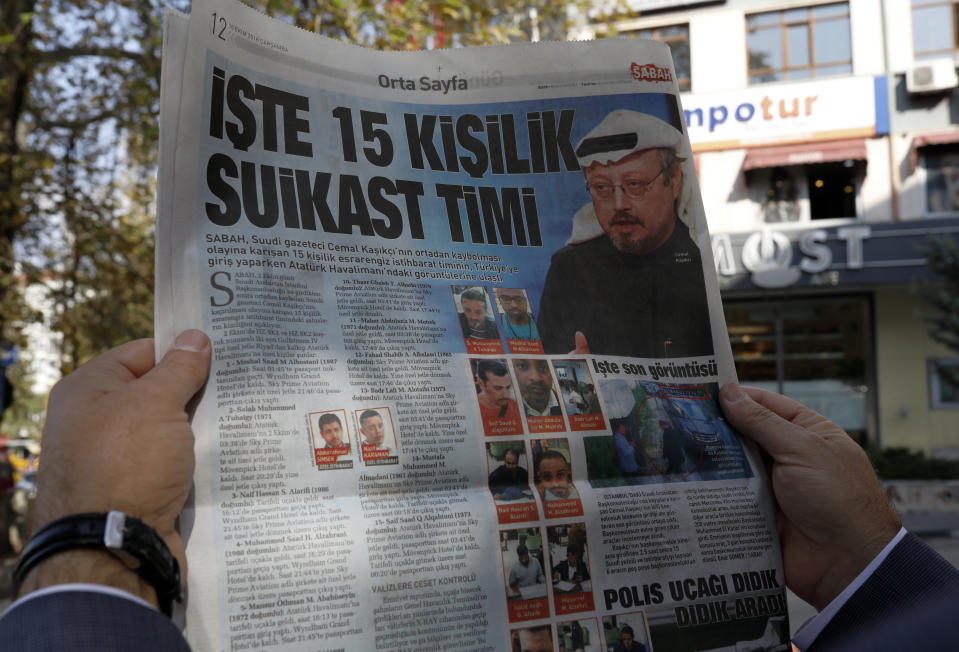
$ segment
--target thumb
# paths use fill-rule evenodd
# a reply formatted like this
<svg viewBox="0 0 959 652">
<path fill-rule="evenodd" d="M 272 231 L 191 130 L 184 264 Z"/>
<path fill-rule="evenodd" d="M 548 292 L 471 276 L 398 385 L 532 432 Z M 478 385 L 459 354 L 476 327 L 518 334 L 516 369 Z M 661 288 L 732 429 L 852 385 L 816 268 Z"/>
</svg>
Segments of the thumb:
<svg viewBox="0 0 959 652">
<path fill-rule="evenodd" d="M 750 393 L 756 394 L 762 402 L 764 391 L 751 389 L 749 393 L 736 383 L 727 383 L 720 389 L 719 400 L 725 418 L 738 432 L 749 437 L 774 458 L 778 458 L 801 451 L 804 443 L 809 434 L 802 428 L 797 426 L 753 398 Z"/>
<path fill-rule="evenodd" d="M 582 354 L 586 354 L 590 353 L 589 345 L 586 336 L 580 331 L 576 331 L 574 338 L 575 346 L 573 353 Z"/>
<path fill-rule="evenodd" d="M 172 346 L 154 368 L 142 377 L 139 381 L 151 385 L 156 397 L 169 402 L 166 407 L 182 410 L 193 396 L 198 392 L 205 382 L 209 372 L 212 350 L 210 341 L 206 334 L 198 330 L 187 330 L 178 335 Z"/>
</svg>

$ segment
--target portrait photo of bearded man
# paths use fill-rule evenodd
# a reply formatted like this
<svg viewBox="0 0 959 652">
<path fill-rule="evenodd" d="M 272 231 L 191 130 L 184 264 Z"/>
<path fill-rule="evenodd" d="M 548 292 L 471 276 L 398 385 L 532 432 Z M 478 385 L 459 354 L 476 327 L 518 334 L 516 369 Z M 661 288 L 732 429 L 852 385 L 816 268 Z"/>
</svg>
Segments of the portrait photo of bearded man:
<svg viewBox="0 0 959 652">
<path fill-rule="evenodd" d="M 539 334 L 524 290 L 512 288 L 494 288 L 493 292 L 498 303 L 502 306 L 504 335 L 507 339 L 530 340 L 539 340 Z"/>
<path fill-rule="evenodd" d="M 636 111 L 618 110 L 610 113 L 578 143 L 576 150 L 591 201 L 576 213 L 567 245 L 553 254 L 545 282 L 537 322 L 546 354 L 574 352 L 652 358 L 712 355 L 713 349 L 701 252 L 690 233 L 687 207 L 691 193 L 688 176 L 693 174 L 682 131 L 662 120 Z"/>
</svg>

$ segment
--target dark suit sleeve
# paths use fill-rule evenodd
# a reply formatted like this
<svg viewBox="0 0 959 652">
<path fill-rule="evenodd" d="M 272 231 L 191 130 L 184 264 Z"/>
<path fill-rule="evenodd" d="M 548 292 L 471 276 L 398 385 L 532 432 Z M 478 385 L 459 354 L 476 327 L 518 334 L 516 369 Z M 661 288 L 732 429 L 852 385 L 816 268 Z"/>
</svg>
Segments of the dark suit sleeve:
<svg viewBox="0 0 959 652">
<path fill-rule="evenodd" d="M 568 353 L 575 348 L 575 328 L 571 327 L 571 322 L 568 317 L 569 309 L 569 296 L 575 296 L 575 290 L 570 287 L 570 279 L 563 261 L 563 257 L 557 254 L 553 256 L 545 281 L 540 301 L 537 325 L 545 353 L 550 354 Z"/>
<path fill-rule="evenodd" d="M 588 568 L 583 560 L 579 560 L 577 566 L 577 572 L 582 578 L 585 581 L 590 579 L 590 574 Z"/>
<path fill-rule="evenodd" d="M 189 652 L 190 648 L 180 632 L 167 617 L 154 610 L 128 599 L 92 591 L 64 591 L 45 595 L 28 600 L 7 611 L 0 620 L 0 648 L 22 652 Z"/>
<path fill-rule="evenodd" d="M 959 632 L 959 571 L 913 534 L 907 534 L 894 548 L 876 570 L 848 600 L 806 651 L 819 652 L 867 650 L 921 650 L 926 651 L 955 650 Z"/>
</svg>

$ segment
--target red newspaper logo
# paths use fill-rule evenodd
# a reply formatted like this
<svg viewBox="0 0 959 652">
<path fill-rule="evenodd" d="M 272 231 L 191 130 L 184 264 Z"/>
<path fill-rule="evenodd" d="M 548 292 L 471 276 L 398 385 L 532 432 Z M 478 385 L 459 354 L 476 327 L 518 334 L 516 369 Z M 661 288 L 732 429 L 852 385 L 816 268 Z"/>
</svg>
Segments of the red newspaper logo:
<svg viewBox="0 0 959 652">
<path fill-rule="evenodd" d="M 667 67 L 660 67 L 653 64 L 645 64 L 641 65 L 633 61 L 630 67 L 631 74 L 635 80 L 642 82 L 650 82 L 673 81 L 673 76 L 671 70 Z"/>
</svg>

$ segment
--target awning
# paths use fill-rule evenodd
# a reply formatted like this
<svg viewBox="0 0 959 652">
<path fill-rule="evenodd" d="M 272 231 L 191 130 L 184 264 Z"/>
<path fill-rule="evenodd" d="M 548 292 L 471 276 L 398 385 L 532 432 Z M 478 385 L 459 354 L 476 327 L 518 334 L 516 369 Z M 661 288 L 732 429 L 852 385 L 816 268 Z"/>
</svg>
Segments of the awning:
<svg viewBox="0 0 959 652">
<path fill-rule="evenodd" d="M 747 153 L 743 165 L 743 170 L 747 171 L 752 169 L 834 162 L 849 160 L 866 160 L 866 145 L 864 139 L 837 140 L 750 149 Z"/>
<path fill-rule="evenodd" d="M 928 146 L 959 143 L 959 130 L 949 130 L 947 131 L 934 132 L 920 135 L 913 138 L 910 151 L 910 157 L 911 171 L 915 171 L 918 164 L 919 149 Z"/>
</svg>

